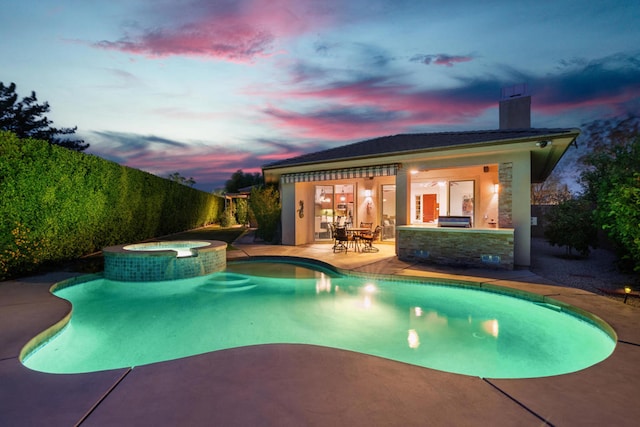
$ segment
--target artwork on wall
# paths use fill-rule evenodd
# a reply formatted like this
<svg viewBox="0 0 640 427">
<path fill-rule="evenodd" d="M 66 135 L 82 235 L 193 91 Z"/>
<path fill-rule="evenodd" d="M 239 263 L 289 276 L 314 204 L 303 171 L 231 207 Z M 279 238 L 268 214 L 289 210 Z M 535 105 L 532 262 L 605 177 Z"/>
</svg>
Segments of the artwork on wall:
<svg viewBox="0 0 640 427">
<path fill-rule="evenodd" d="M 462 214 L 466 216 L 472 216 L 473 214 L 473 209 L 474 199 L 472 195 L 463 195 L 462 200 Z"/>
</svg>

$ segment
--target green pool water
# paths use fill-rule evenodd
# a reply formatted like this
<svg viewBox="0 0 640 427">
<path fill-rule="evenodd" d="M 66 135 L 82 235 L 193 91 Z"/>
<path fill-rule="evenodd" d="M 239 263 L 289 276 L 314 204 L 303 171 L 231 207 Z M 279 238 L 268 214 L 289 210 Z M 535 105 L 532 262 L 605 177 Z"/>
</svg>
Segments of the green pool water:
<svg viewBox="0 0 640 427">
<path fill-rule="evenodd" d="M 229 348 L 268 343 L 305 343 L 349 350 L 449 372 L 492 378 L 524 378 L 556 375 L 584 369 L 607 358 L 616 345 L 611 336 L 593 323 L 563 311 L 558 307 L 465 287 L 379 280 L 341 275 L 306 265 L 271 262 L 243 262 L 228 265 L 226 272 L 186 280 L 142 283 L 120 282 L 98 279 L 62 288 L 54 294 L 69 301 L 73 304 L 72 316 L 67 326 L 24 358 L 23 363 L 31 369 L 53 373 L 78 373 L 136 366 Z"/>
</svg>

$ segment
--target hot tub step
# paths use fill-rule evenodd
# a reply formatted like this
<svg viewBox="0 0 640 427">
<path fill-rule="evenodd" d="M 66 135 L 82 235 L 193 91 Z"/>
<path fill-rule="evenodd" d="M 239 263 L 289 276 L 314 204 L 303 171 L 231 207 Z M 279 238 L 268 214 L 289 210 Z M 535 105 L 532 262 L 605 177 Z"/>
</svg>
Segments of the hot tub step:
<svg viewBox="0 0 640 427">
<path fill-rule="evenodd" d="M 222 274 L 217 274 L 204 282 L 199 288 L 200 290 L 210 292 L 233 292 L 242 291 L 254 288 L 257 285 L 251 283 L 248 277 L 230 273 L 224 273 Z"/>
</svg>

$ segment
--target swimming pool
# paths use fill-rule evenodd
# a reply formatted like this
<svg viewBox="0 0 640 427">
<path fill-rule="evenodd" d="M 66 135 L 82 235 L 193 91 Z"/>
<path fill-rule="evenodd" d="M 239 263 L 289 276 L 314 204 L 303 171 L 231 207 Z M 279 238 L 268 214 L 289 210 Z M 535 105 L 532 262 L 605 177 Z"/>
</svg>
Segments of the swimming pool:
<svg viewBox="0 0 640 427">
<path fill-rule="evenodd" d="M 342 274 L 315 266 L 296 263 L 244 261 L 227 264 L 226 271 L 197 278 L 156 282 L 121 282 L 98 278 L 62 283 L 54 294 L 73 303 L 73 311 L 69 322 L 47 340 L 38 337 L 24 352 L 23 363 L 33 370 L 55 373 L 77 373 L 136 366 L 229 348 L 268 343 L 294 343 L 318 345 L 349 350 L 449 372 L 491 378 L 524 378 L 556 375 L 584 369 L 607 358 L 616 346 L 613 331 L 596 318 L 571 313 L 569 307 L 542 301 L 542 297 L 530 296 L 534 301 L 480 289 L 474 285 L 402 281 Z"/>
</svg>

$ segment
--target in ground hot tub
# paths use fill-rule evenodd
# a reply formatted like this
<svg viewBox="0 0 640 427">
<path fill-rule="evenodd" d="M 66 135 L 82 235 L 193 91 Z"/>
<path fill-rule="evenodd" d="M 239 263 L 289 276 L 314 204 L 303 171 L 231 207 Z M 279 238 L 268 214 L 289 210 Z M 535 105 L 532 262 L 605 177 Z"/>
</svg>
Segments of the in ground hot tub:
<svg viewBox="0 0 640 427">
<path fill-rule="evenodd" d="M 154 242 L 113 246 L 102 249 L 105 261 L 104 278 L 112 280 L 138 282 L 171 280 L 182 279 L 206 275 L 226 269 L 226 243 L 220 241 L 200 240 L 202 241 L 176 241 Z"/>
</svg>

